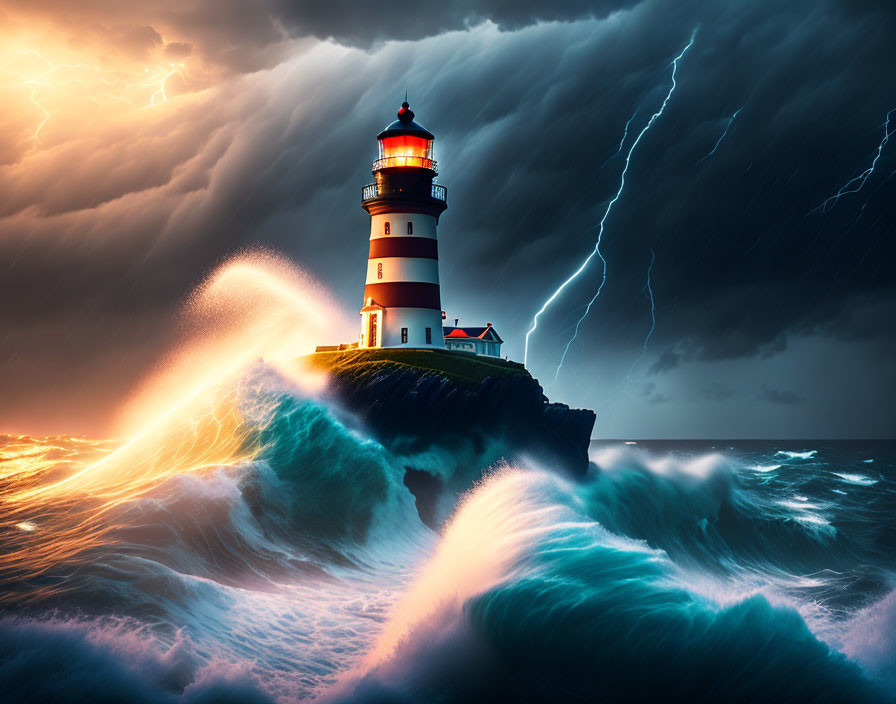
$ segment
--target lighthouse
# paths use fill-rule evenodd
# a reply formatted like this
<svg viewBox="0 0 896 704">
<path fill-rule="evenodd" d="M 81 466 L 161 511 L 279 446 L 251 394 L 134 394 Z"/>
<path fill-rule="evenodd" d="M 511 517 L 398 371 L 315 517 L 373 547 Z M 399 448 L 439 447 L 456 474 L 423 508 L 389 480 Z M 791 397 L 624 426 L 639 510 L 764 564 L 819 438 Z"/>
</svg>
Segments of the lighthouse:
<svg viewBox="0 0 896 704">
<path fill-rule="evenodd" d="M 413 120 L 415 116 L 406 100 L 398 112 L 397 119 L 378 134 L 379 156 L 371 165 L 375 182 L 362 187 L 362 207 L 370 216 L 369 254 L 361 314 L 360 348 L 445 348 L 439 279 L 437 231 L 439 216 L 447 207 L 445 186 L 432 182 L 439 170 L 433 157 L 434 135 Z"/>
</svg>

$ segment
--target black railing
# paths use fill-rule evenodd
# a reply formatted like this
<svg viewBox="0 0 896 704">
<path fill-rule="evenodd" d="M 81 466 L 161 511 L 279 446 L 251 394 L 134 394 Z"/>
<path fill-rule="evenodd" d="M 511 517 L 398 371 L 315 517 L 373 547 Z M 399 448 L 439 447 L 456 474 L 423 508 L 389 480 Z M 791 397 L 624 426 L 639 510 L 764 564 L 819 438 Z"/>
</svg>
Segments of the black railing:
<svg viewBox="0 0 896 704">
<path fill-rule="evenodd" d="M 362 186 L 362 202 L 364 202 L 378 198 L 381 194 L 377 184 L 373 183 Z M 439 184 L 432 184 L 431 193 L 432 198 L 440 201 L 447 202 L 447 190 L 446 186 Z"/>
<path fill-rule="evenodd" d="M 428 158 L 408 155 L 409 156 L 395 156 L 379 158 L 372 163 L 372 170 L 375 171 L 386 168 L 399 167 L 404 167 L 408 166 L 428 169 L 438 174 L 438 166 L 436 161 Z"/>
</svg>

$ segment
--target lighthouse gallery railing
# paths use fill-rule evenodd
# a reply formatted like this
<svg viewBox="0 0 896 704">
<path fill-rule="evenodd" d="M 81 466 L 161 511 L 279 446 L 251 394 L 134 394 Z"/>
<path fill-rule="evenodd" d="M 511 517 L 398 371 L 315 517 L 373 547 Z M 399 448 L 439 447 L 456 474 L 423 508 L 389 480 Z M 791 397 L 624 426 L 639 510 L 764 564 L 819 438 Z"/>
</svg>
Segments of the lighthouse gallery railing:
<svg viewBox="0 0 896 704">
<path fill-rule="evenodd" d="M 362 202 L 374 199 L 381 195 L 377 183 L 371 183 L 362 187 Z M 431 195 L 434 199 L 447 202 L 447 190 L 446 186 L 439 184 L 432 184 Z"/>
<path fill-rule="evenodd" d="M 372 165 L 372 170 L 376 171 L 380 169 L 409 166 L 426 168 L 438 175 L 438 165 L 436 161 L 425 157 L 412 155 L 395 155 L 376 159 Z"/>
</svg>

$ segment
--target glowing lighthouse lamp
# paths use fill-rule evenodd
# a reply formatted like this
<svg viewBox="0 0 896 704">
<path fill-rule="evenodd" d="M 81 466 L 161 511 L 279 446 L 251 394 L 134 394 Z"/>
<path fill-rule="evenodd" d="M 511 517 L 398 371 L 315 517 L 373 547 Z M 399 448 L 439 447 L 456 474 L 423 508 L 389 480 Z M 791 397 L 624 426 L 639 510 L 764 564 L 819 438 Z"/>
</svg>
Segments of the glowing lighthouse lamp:
<svg viewBox="0 0 896 704">
<path fill-rule="evenodd" d="M 406 347 L 411 348 L 444 348 L 438 262 L 437 227 L 439 216 L 447 208 L 445 187 L 432 182 L 439 170 L 432 156 L 434 135 L 414 121 L 414 115 L 406 100 L 398 112 L 397 119 L 378 135 L 379 157 L 371 167 L 376 182 L 363 187 L 361 206 L 370 214 L 370 244 L 358 348 Z"/>
</svg>

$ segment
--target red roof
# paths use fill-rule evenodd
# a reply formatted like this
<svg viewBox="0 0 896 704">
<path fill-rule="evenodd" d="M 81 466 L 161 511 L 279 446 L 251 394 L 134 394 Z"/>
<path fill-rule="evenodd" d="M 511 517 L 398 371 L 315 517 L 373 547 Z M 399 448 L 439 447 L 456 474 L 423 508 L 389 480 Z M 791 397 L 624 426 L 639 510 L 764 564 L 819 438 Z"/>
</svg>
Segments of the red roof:
<svg viewBox="0 0 896 704">
<path fill-rule="evenodd" d="M 503 340 L 498 335 L 492 325 L 484 327 L 443 327 L 443 334 L 445 338 L 466 339 L 476 338 L 477 339 L 485 339 L 491 330 L 491 336 L 489 339 L 503 344 Z"/>
<path fill-rule="evenodd" d="M 453 328 L 450 332 L 445 334 L 446 338 L 450 337 L 455 338 L 468 338 L 471 336 L 462 328 Z"/>
</svg>

